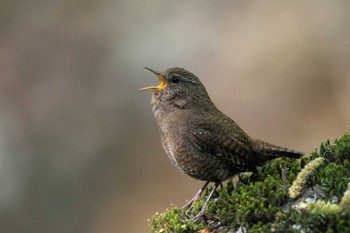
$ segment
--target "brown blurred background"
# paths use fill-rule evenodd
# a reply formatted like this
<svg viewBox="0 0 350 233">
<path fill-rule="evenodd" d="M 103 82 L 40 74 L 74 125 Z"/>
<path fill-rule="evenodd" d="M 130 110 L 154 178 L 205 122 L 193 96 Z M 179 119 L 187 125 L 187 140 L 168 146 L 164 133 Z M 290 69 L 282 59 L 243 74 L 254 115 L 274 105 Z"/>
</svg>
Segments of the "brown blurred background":
<svg viewBox="0 0 350 233">
<path fill-rule="evenodd" d="M 252 136 L 308 153 L 323 140 L 340 136 L 346 131 L 350 120 L 350 1 L 263 1 L 119 1 L 113 0 L 85 1 L 10 1 L 0 1 L 0 232 L 23 233 L 48 232 L 52 233 L 81 232 L 91 233 L 148 232 L 147 218 L 174 205 L 181 206 L 203 184 L 182 174 L 171 165 L 161 147 L 157 127 L 151 111 L 150 101 L 151 93 L 139 93 L 137 89 L 157 82 L 153 75 L 141 68 L 145 65 L 159 71 L 172 66 L 185 67 L 200 77 L 216 105 Z"/>
</svg>

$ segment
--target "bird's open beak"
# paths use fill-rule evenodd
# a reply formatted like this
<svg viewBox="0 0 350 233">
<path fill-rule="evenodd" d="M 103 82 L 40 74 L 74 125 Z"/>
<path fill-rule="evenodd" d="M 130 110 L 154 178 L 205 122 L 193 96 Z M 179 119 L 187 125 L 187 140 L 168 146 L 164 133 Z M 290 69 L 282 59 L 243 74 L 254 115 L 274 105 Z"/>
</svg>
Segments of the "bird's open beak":
<svg viewBox="0 0 350 233">
<path fill-rule="evenodd" d="M 144 68 L 150 71 L 158 77 L 160 81 L 160 84 L 157 86 L 146 87 L 144 88 L 139 89 L 139 91 L 152 90 L 160 90 L 166 87 L 167 86 L 166 83 L 165 79 L 160 73 L 153 70 L 149 68 L 145 67 Z"/>
</svg>

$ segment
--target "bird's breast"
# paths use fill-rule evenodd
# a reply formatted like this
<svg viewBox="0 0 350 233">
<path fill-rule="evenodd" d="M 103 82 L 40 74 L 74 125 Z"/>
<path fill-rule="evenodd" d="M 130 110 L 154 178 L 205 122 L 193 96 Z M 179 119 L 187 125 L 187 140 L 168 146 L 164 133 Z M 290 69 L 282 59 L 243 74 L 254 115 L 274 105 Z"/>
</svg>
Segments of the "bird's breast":
<svg viewBox="0 0 350 233">
<path fill-rule="evenodd" d="M 171 107 L 168 105 L 164 105 L 158 100 L 157 104 L 153 106 L 153 113 L 157 121 L 160 133 L 163 148 L 171 161 L 176 167 L 184 173 L 196 179 L 215 181 L 222 181 L 232 176 L 236 171 L 232 170 L 231 166 L 221 158 L 198 150 L 198 148 L 191 143 L 191 136 L 198 123 L 197 115 L 198 113 L 192 109 L 179 109 Z M 208 116 L 209 112 L 202 116 Z"/>
<path fill-rule="evenodd" d="M 160 106 L 152 108 L 155 110 L 153 112 L 158 124 L 159 129 L 162 143 L 162 145 L 167 155 L 173 164 L 182 171 L 186 172 L 185 162 L 183 164 L 184 157 L 188 157 L 186 148 L 188 148 L 186 137 L 190 132 L 187 122 L 184 111 L 179 112 L 173 109 L 165 109 Z"/>
</svg>

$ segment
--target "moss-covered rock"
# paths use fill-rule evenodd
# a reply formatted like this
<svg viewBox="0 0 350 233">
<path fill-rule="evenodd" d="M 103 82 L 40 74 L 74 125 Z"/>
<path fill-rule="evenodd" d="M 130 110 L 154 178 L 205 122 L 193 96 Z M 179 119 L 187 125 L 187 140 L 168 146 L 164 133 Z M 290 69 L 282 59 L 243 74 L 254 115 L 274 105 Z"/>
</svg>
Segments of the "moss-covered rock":
<svg viewBox="0 0 350 233">
<path fill-rule="evenodd" d="M 315 149 L 309 156 L 299 160 L 287 158 L 280 158 L 267 162 L 264 166 L 258 167 L 256 173 L 250 174 L 244 173 L 239 176 L 239 180 L 235 183 L 228 181 L 223 187 L 218 189 L 216 197 L 211 200 L 207 208 L 204 220 L 198 224 L 194 222 L 184 214 L 185 209 L 173 208 L 163 213 L 154 215 L 150 221 L 151 232 L 330 232 L 350 232 L 350 134 L 347 133 L 340 138 L 331 143 L 329 141 L 321 144 L 319 152 Z M 203 194 L 201 199 L 194 203 L 193 207 L 188 214 L 194 216 L 200 209 L 211 189 L 210 187 Z"/>
</svg>

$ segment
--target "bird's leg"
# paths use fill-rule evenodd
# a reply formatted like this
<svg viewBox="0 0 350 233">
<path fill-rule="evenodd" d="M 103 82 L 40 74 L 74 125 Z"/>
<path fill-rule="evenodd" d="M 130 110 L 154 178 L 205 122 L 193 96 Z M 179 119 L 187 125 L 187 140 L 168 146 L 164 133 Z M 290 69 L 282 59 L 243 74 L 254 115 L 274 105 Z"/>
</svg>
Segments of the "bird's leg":
<svg viewBox="0 0 350 233">
<path fill-rule="evenodd" d="M 216 191 L 216 190 L 220 184 L 221 183 L 215 183 L 215 185 L 213 189 L 210 193 L 202 207 L 200 211 L 193 219 L 195 222 L 199 222 L 199 221 L 203 216 L 205 212 L 206 207 L 208 204 L 211 198 Z"/>
<path fill-rule="evenodd" d="M 218 191 L 216 189 L 215 194 L 216 195 L 219 197 L 215 199 L 214 202 L 215 204 L 219 201 L 220 197 L 220 195 Z M 223 185 L 222 182 L 217 186 L 220 186 L 221 189 L 223 189 Z"/>
<path fill-rule="evenodd" d="M 205 188 L 207 187 L 210 182 L 208 181 L 206 181 L 206 182 L 201 189 L 198 190 L 198 191 L 192 199 L 181 208 L 183 209 L 191 206 L 193 202 L 197 201 L 200 197 Z"/>
</svg>

